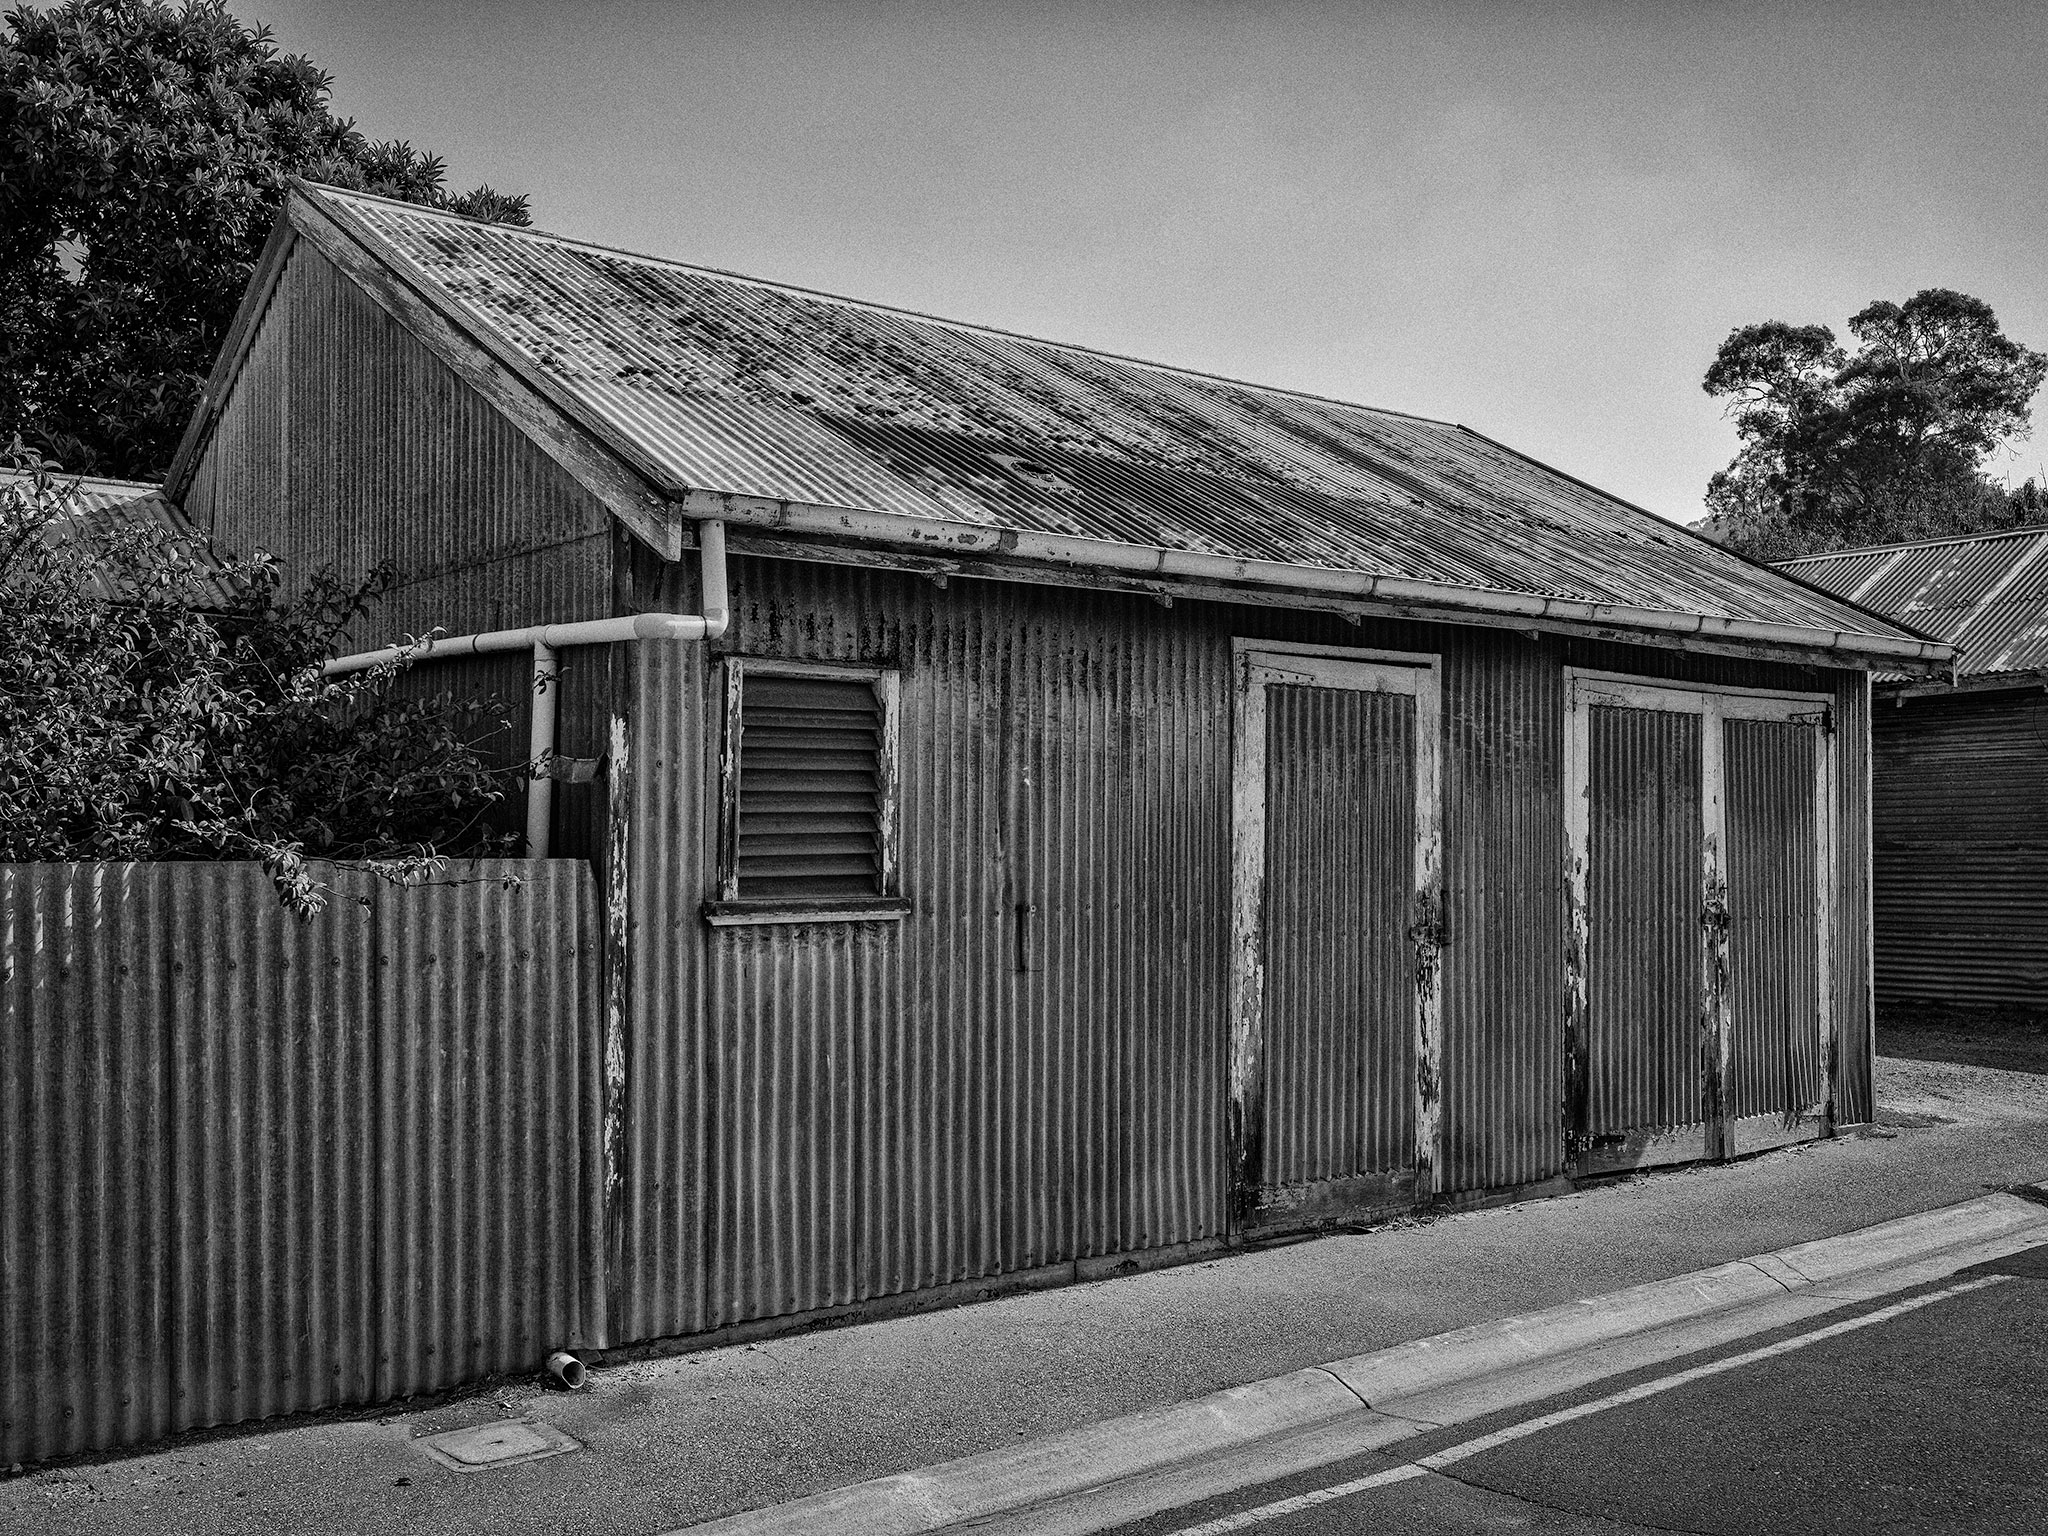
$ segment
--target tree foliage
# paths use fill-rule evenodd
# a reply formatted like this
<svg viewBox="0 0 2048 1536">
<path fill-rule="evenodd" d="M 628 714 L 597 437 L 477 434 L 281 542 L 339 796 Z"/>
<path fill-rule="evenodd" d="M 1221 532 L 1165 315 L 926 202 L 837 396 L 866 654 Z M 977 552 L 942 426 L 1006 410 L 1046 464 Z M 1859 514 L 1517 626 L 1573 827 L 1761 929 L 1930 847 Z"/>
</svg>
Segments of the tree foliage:
<svg viewBox="0 0 2048 1536">
<path fill-rule="evenodd" d="M 328 109 L 330 78 L 302 56 L 280 55 L 267 28 L 246 28 L 217 0 L 73 0 L 49 10 L 16 7 L 0 32 L 0 441 L 14 433 L 73 471 L 147 480 L 161 479 L 294 175 L 516 225 L 527 223 L 526 200 L 481 188 L 451 197 L 441 160 L 401 142 L 373 142 Z"/>
<path fill-rule="evenodd" d="M 1877 300 L 1848 321 L 1855 347 L 1845 349 L 1828 327 L 1771 321 L 1736 329 L 1723 343 L 1703 382 L 1707 394 L 1725 400 L 1742 443 L 1735 460 L 1709 482 L 1709 530 L 1746 552 L 1772 559 L 1836 548 L 2009 526 L 2030 518 L 2039 504 L 2033 488 L 2011 494 L 1982 477 L 1980 464 L 1991 449 L 2026 434 L 2030 404 L 2048 371 L 2048 358 L 2006 338 L 1988 304 L 1952 290 L 1927 289 L 1901 304 Z"/>
<path fill-rule="evenodd" d="M 490 829 L 488 815 L 525 766 L 492 766 L 479 743 L 511 726 L 504 705 L 396 696 L 391 685 L 411 655 L 368 671 L 326 679 L 319 665 L 392 580 L 383 570 L 356 587 L 318 576 L 295 601 L 281 594 L 279 565 L 268 557 L 212 563 L 151 522 L 100 527 L 76 515 L 72 487 L 17 442 L 10 460 L 25 471 L 0 480 L 0 685 L 0 861 L 261 860 L 292 910 L 310 916 L 324 901 L 311 861 L 349 863 L 407 883 L 427 876 L 448 855 L 509 853 L 513 839 Z"/>
</svg>

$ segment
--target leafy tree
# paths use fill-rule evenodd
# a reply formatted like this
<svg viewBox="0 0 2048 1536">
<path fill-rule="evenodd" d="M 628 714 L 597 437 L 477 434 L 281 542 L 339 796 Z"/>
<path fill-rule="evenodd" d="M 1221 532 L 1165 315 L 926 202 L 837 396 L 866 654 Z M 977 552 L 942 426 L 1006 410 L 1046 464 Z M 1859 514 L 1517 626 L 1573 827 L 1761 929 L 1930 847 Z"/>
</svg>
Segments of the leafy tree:
<svg viewBox="0 0 2048 1536">
<path fill-rule="evenodd" d="M 2011 525 L 2031 515 L 2032 492 L 2010 495 L 1980 474 L 1982 459 L 1997 445 L 2026 435 L 2030 402 L 2048 373 L 2048 358 L 2006 338 L 1988 304 L 1952 290 L 1926 289 L 1902 304 L 1879 300 L 1849 319 L 1855 349 L 1843 348 L 1829 327 L 1771 321 L 1739 328 L 1724 341 L 1703 382 L 1707 394 L 1725 400 L 1743 445 L 1732 463 L 1709 481 L 1707 529 L 1740 550 L 1766 558 Z"/>
<path fill-rule="evenodd" d="M 355 588 L 318 576 L 296 602 L 281 596 L 279 565 L 267 557 L 217 563 L 147 523 L 100 527 L 75 514 L 74 488 L 18 442 L 0 463 L 21 465 L 0 487 L 0 735 L 0 861 L 261 860 L 289 908 L 308 917 L 325 899 L 311 861 L 346 863 L 408 884 L 429 876 L 448 855 L 509 853 L 514 838 L 491 829 L 490 814 L 525 765 L 492 766 L 478 742 L 511 726 L 503 705 L 395 696 L 392 685 L 412 654 L 368 671 L 326 679 L 318 664 L 392 581 L 385 570 Z"/>
<path fill-rule="evenodd" d="M 304 57 L 280 55 L 267 28 L 246 28 L 217 0 L 72 0 L 51 10 L 13 9 L 0 33 L 0 442 L 14 433 L 74 471 L 156 481 L 166 469 L 293 175 L 448 209 L 477 218 L 525 225 L 526 200 L 481 187 L 457 197 L 445 192 L 443 162 L 402 142 L 372 142 L 328 109 L 330 78 Z"/>
</svg>

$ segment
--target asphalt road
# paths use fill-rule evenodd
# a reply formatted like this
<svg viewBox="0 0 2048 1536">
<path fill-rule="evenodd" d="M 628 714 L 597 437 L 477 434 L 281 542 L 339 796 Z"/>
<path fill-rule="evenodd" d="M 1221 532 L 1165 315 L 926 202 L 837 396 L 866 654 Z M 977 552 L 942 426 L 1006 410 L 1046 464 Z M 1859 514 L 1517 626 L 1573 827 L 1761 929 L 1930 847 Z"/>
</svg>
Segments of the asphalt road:
<svg viewBox="0 0 2048 1536">
<path fill-rule="evenodd" d="M 1729 1536 L 1824 1533 L 2037 1533 L 2048 1531 L 2048 1246 L 1943 1282 L 1556 1399 L 1402 1443 L 1399 1455 L 1364 1457 L 1119 1528 L 1121 1536 L 1221 1536 L 1240 1529 L 1264 1536 L 1526 1532 L 1557 1536 L 1685 1532 Z M 1709 1362 L 1728 1367 L 1665 1387 L 1674 1376 Z M 1816 1331 L 1869 1318 L 1878 1319 L 1808 1343 Z M 1445 1458 L 1437 1468 L 1417 1473 L 1432 1456 Z M 1635 1391 L 1637 1400 L 1601 1406 Z"/>
</svg>

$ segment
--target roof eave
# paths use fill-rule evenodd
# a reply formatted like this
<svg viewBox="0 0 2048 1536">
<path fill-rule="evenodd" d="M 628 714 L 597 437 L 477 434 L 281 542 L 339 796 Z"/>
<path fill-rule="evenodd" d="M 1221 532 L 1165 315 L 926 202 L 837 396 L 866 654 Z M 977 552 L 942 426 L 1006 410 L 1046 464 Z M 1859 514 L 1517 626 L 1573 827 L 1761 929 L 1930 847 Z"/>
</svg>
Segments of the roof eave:
<svg viewBox="0 0 2048 1536">
<path fill-rule="evenodd" d="M 671 505 L 676 515 L 691 521 L 712 520 L 904 550 L 924 557 L 1001 559 L 1055 569 L 1235 586 L 1347 600 L 1409 612 L 1423 607 L 1451 618 L 1466 614 L 1534 629 L 1593 626 L 1637 633 L 1652 643 L 1712 642 L 1715 646 L 1801 652 L 1824 664 L 1923 673 L 1941 672 L 1953 663 L 1953 648 L 1935 640 L 1839 631 L 1467 587 L 1357 571 L 1235 558 L 1201 552 L 1043 534 L 697 489 L 682 492 Z"/>
<path fill-rule="evenodd" d="M 1459 430 L 1548 473 L 1663 523 L 1685 537 L 1779 580 L 1787 581 L 1809 595 L 1814 595 L 1922 639 L 1941 644 L 1936 637 L 1811 582 L 1777 564 L 1753 557 L 1708 537 L 1693 526 L 1666 519 L 1644 507 L 1602 489 L 1460 423 Z"/>
<path fill-rule="evenodd" d="M 1996 672 L 1966 673 L 1944 680 L 1938 676 L 1887 679 L 1876 684 L 1874 690 L 1878 697 L 1898 702 L 1917 697 L 1945 697 L 2019 691 L 2030 691 L 2048 688 L 2048 668 L 2028 668 Z"/>
</svg>

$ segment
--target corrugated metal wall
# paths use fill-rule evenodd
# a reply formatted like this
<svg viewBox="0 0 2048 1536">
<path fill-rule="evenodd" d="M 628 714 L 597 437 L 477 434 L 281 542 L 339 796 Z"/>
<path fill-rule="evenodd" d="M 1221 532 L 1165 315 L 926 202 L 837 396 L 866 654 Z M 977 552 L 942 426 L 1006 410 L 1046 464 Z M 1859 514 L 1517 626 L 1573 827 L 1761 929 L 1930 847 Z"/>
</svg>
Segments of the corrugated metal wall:
<svg viewBox="0 0 2048 1536">
<path fill-rule="evenodd" d="M 593 1325 L 598 1225 L 595 891 L 582 863 L 556 861 L 456 868 L 464 882 L 403 892 L 342 872 L 328 913 L 304 926 L 283 913 L 260 870 L 250 865 L 0 865 L 0 871 L 0 1244 L 0 1462 L 145 1441 L 177 1429 L 426 1391 L 503 1370 L 525 1370 Z"/>
<path fill-rule="evenodd" d="M 1445 860 L 1452 927 L 1444 974 L 1446 1189 L 1527 1185 L 1562 1169 L 1562 667 L 1568 662 L 1692 680 L 1827 688 L 1829 673 L 1420 624 L 1349 624 L 1328 616 L 958 580 L 944 588 L 914 576 L 822 564 L 735 558 L 733 653 L 894 665 L 902 670 L 902 884 L 913 910 L 902 923 L 710 929 L 699 910 L 715 893 L 717 656 L 685 645 L 634 648 L 628 1070 L 619 1341 L 684 1334 L 1116 1254 L 1216 1241 L 1226 1229 L 1224 1135 L 1232 636 L 1442 653 L 1446 707 Z M 691 571 L 645 566 L 634 605 L 687 611 L 696 602 Z M 1692 850 L 1686 938 L 1696 946 L 1697 848 Z M 1850 920 L 1842 938 L 1861 961 L 1862 933 Z"/>
<path fill-rule="evenodd" d="M 1735 1116 L 1759 1115 L 1812 1105 L 1820 1096 L 1818 947 L 1815 941 L 1818 857 L 1815 788 L 1820 738 L 1812 725 L 1735 719 L 1723 727 L 1732 1040 L 1728 1111 Z"/>
<path fill-rule="evenodd" d="M 1264 1184 L 1283 1187 L 1409 1167 L 1415 1160 L 1412 953 L 1407 935 L 1414 887 L 1414 703 L 1407 696 L 1279 685 L 1267 689 Z"/>
<path fill-rule="evenodd" d="M 1700 919 L 1702 867 L 1701 776 L 1702 731 L 1699 716 L 1675 711 L 1601 706 L 1590 710 L 1588 902 L 1587 1133 L 1598 1137 L 1692 1125 L 1704 1120 L 1700 1031 L 1702 971 Z"/>
<path fill-rule="evenodd" d="M 437 629 L 452 634 L 601 617 L 611 612 L 612 536 L 610 514 L 527 436 L 307 242 L 299 242 L 289 257 L 185 498 L 187 515 L 229 551 L 269 550 L 285 563 L 288 590 L 323 568 L 355 581 L 384 561 L 396 568 L 399 585 L 357 627 L 354 639 L 366 649 Z M 500 698 L 514 711 L 514 729 L 485 744 L 494 759 L 509 762 L 526 758 L 531 667 L 518 655 L 423 664 L 398 685 L 406 693 Z M 563 653 L 557 750 L 564 756 L 596 757 L 603 752 L 607 702 L 602 651 Z M 555 788 L 555 853 L 594 858 L 600 847 L 601 789 L 564 783 Z M 523 807 L 508 801 L 496 821 L 507 830 L 523 826 Z"/>
<path fill-rule="evenodd" d="M 408 584 L 468 574 L 439 588 L 432 606 L 418 605 L 402 593 L 370 619 L 379 629 L 417 630 L 439 622 L 458 632 L 593 616 L 609 601 L 609 515 L 552 458 L 309 244 L 300 241 L 290 256 L 198 468 L 185 511 L 230 549 L 269 548 L 299 577 L 329 565 L 351 578 L 388 559 Z"/>
<path fill-rule="evenodd" d="M 1223 986 L 1228 860 L 1228 650 L 1179 644 L 1176 622 L 1141 628 L 1112 599 L 1047 601 L 1031 590 L 980 584 L 963 596 L 896 577 L 812 566 L 735 562 L 736 650 L 751 654 L 888 662 L 902 669 L 901 871 L 915 911 L 901 924 L 707 930 L 697 909 L 714 891 L 707 830 L 716 824 L 706 656 L 697 647 L 641 647 L 634 840 L 628 1337 L 680 1333 L 1106 1254 L 1215 1238 L 1222 1224 L 1221 1034 L 1185 1027 L 1209 1014 Z"/>
<path fill-rule="evenodd" d="M 2048 995 L 2048 694 L 2034 689 L 1880 702 L 1875 717 L 1875 810 L 1877 829 L 1877 942 L 1879 998 L 1887 1002 L 2042 1008 Z"/>
<path fill-rule="evenodd" d="M 1444 644 L 1444 880 L 1449 932 L 1442 975 L 1444 1188 L 1453 1190 L 1512 1187 L 1548 1178 L 1562 1167 L 1563 901 L 1560 854 L 1563 844 L 1563 672 L 1559 647 L 1511 634 L 1437 630 L 1409 636 L 1415 648 Z"/>
</svg>

